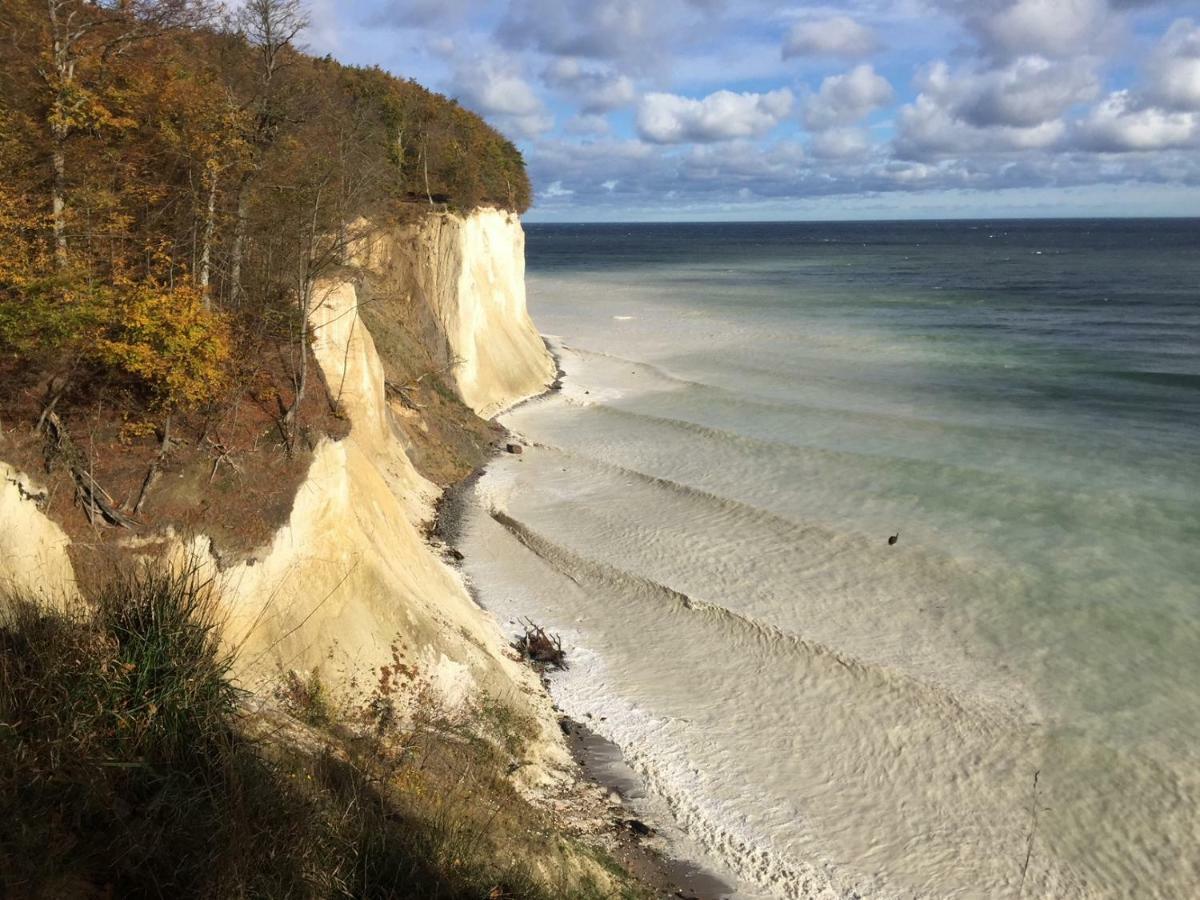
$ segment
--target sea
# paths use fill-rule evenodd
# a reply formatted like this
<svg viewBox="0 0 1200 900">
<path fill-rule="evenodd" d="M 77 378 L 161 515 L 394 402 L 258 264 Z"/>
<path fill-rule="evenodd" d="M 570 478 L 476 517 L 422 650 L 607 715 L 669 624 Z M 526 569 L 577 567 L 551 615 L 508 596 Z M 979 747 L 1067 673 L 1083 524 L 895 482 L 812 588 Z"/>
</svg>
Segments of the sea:
<svg viewBox="0 0 1200 900">
<path fill-rule="evenodd" d="M 732 896 L 792 898 L 1200 898 L 1200 219 L 802 223 L 528 225 L 527 281 L 531 314 L 561 362 L 562 388 L 513 409 L 501 419 L 528 447 L 495 463 L 475 487 L 462 545 L 467 573 L 481 601 L 513 633 L 528 619 L 562 635 L 571 668 L 550 678 L 557 704 L 617 746 L 646 787 L 642 798 L 676 846 L 722 875 Z"/>
</svg>

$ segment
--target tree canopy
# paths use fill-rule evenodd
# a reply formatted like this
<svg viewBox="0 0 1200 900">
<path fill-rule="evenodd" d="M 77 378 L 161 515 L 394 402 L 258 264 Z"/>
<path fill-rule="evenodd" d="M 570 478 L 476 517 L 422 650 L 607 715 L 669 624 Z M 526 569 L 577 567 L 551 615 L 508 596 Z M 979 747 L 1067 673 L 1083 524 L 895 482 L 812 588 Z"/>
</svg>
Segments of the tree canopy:
<svg viewBox="0 0 1200 900">
<path fill-rule="evenodd" d="M 433 209 L 469 210 L 483 204 L 523 212 L 532 198 L 521 154 L 511 142 L 452 100 L 376 68 L 357 68 L 305 54 L 294 44 L 306 21 L 301 0 L 248 0 L 236 17 L 222 20 L 206 0 L 6 0 L 0 19 L 6 50 L 0 57 L 0 361 L 17 382 L 45 387 L 48 398 L 98 380 L 119 386 L 151 411 L 195 409 L 218 400 L 255 352 L 289 346 L 291 391 L 299 397 L 304 391 L 308 293 L 321 273 L 339 264 L 358 224 L 419 216 Z"/>
</svg>

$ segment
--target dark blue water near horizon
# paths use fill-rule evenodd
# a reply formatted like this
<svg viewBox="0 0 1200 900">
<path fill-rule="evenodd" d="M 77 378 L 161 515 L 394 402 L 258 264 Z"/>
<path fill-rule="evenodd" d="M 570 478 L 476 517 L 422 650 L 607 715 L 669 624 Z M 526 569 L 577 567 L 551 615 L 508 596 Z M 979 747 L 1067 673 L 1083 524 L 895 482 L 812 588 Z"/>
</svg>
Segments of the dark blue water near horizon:
<svg viewBox="0 0 1200 900">
<path fill-rule="evenodd" d="M 776 289 L 767 303 L 789 305 L 790 294 L 825 290 L 832 302 L 851 293 L 860 317 L 919 334 L 927 342 L 975 337 L 981 345 L 994 340 L 1033 356 L 1051 356 L 1064 373 L 1087 374 L 1089 383 L 1043 383 L 1025 391 L 1023 402 L 1051 407 L 1066 401 L 1094 407 L 1098 415 L 1136 414 L 1149 394 L 1162 416 L 1192 433 L 1200 426 L 1200 219 L 1019 220 L 749 223 L 603 223 L 527 225 L 527 265 L 531 274 L 548 276 L 645 270 L 691 264 L 691 271 L 671 275 L 674 288 L 693 279 L 698 288 L 752 268 L 756 286 Z M 763 301 L 747 296 L 748 311 L 760 312 Z M 937 312 L 949 306 L 953 315 L 940 319 Z"/>
</svg>

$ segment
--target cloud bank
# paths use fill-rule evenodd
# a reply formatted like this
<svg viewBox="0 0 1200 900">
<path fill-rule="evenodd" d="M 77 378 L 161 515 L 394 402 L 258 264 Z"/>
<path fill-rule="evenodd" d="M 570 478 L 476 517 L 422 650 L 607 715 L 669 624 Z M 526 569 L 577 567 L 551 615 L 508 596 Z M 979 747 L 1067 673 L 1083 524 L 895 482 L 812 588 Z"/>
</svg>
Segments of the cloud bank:
<svg viewBox="0 0 1200 900">
<path fill-rule="evenodd" d="M 1129 209 L 1121 198 L 1155 198 L 1164 212 L 1200 210 L 1200 29 L 1193 0 L 838 0 L 791 5 L 762 0 L 317 0 L 313 48 L 416 77 L 480 113 L 517 140 L 529 163 L 539 198 L 533 214 L 562 218 L 766 214 L 785 217 L 835 209 L 833 197 L 862 209 L 910 209 L 924 196 L 951 208 L 985 213 L 1003 195 L 1031 196 L 1050 209 L 1068 196 L 1095 209 Z"/>
</svg>

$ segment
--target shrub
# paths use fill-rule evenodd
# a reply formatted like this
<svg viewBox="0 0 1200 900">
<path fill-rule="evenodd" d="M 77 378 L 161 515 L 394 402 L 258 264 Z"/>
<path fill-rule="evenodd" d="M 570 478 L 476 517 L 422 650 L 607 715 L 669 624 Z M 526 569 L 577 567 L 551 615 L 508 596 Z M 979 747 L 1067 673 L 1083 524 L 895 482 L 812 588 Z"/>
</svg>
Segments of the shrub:
<svg viewBox="0 0 1200 900">
<path fill-rule="evenodd" d="M 216 397 L 226 381 L 231 354 L 231 336 L 225 315 L 204 308 L 199 292 L 186 281 L 169 288 L 154 281 L 119 280 L 110 285 L 89 284 L 84 277 L 69 273 L 5 284 L 0 280 L 0 357 L 7 356 L 55 373 L 78 367 L 119 382 L 132 383 L 157 408 L 167 411 L 201 406 Z"/>
<path fill-rule="evenodd" d="M 240 727 L 239 692 L 230 681 L 230 657 L 222 650 L 211 587 L 193 571 L 148 570 L 116 577 L 100 589 L 94 601 L 67 614 L 16 598 L 0 608 L 0 898 L 130 897 L 211 898 L 436 898 L 442 900 L 585 898 L 611 896 L 571 862 L 592 857 L 567 842 L 546 815 L 519 795 L 506 775 L 510 754 L 430 718 L 419 729 L 391 739 L 326 720 L 316 740 L 295 742 L 294 725 L 252 740 Z M 481 724 L 514 735 L 524 724 L 494 710 L 484 712 Z M 324 691 L 297 680 L 307 694 Z M 640 896 L 623 887 L 618 896 Z"/>
<path fill-rule="evenodd" d="M 226 896 L 243 892 L 290 897 L 303 889 L 304 858 L 319 841 L 308 825 L 313 816 L 304 799 L 285 784 L 232 727 L 239 694 L 228 679 L 229 658 L 220 650 L 210 596 L 196 573 L 150 572 L 116 579 L 102 591 L 95 605 L 70 617 L 24 601 L 10 601 L 0 632 L 0 808 L 0 896 L 18 897 L 126 896 Z"/>
<path fill-rule="evenodd" d="M 186 281 L 171 287 L 152 282 L 117 283 L 111 314 L 93 352 L 97 363 L 137 379 L 149 389 L 157 406 L 166 410 L 197 407 L 214 398 L 225 382 L 231 351 L 231 343 L 227 323 L 222 315 L 205 308 L 199 291 Z"/>
</svg>

